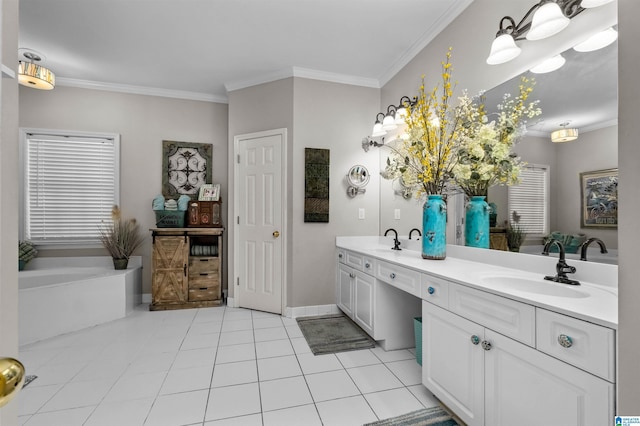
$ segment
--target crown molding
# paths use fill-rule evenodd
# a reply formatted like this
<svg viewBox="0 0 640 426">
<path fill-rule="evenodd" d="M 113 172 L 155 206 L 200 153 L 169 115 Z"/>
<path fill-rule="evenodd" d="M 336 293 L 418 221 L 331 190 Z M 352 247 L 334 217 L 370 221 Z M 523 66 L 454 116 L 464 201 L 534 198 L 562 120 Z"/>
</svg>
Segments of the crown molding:
<svg viewBox="0 0 640 426">
<path fill-rule="evenodd" d="M 442 16 L 435 24 L 428 28 L 417 41 L 404 52 L 397 61 L 396 61 L 378 78 L 380 87 L 384 86 L 414 58 L 439 34 L 459 15 L 475 0 L 466 0 L 466 1 L 454 3 Z"/>
<path fill-rule="evenodd" d="M 92 81 L 60 77 L 56 77 L 56 85 L 72 87 L 124 93 L 182 99 L 218 103 L 228 103 L 228 98 L 225 96 L 220 96 L 202 93 L 140 86 Z"/>
<path fill-rule="evenodd" d="M 352 75 L 328 72 L 294 66 L 290 68 L 284 69 L 261 75 L 260 77 L 232 82 L 225 84 L 227 92 L 238 90 L 287 78 L 296 77 L 338 83 L 342 84 L 377 88 L 381 87 L 377 79 L 360 77 Z"/>
<path fill-rule="evenodd" d="M 613 119 L 593 124 L 579 128 L 579 132 L 584 133 L 609 127 L 616 126 L 618 125 L 618 119 L 616 118 L 617 119 Z"/>
<path fill-rule="evenodd" d="M 3 78 L 8 78 L 15 79 L 16 75 L 16 72 L 6 65 L 5 64 L 1 64 L 1 73 Z"/>
</svg>

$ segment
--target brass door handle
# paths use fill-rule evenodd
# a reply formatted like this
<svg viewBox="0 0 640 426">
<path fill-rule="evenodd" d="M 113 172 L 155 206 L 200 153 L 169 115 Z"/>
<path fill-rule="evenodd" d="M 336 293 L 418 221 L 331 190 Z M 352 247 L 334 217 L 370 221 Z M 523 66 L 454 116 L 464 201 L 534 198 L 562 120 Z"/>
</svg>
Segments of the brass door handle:
<svg viewBox="0 0 640 426">
<path fill-rule="evenodd" d="M 0 407 L 4 406 L 16 396 L 24 384 L 25 372 L 23 364 L 19 361 L 13 358 L 0 358 Z"/>
<path fill-rule="evenodd" d="M 279 231 L 274 231 L 273 233 L 273 237 L 278 238 L 280 235 Z"/>
</svg>

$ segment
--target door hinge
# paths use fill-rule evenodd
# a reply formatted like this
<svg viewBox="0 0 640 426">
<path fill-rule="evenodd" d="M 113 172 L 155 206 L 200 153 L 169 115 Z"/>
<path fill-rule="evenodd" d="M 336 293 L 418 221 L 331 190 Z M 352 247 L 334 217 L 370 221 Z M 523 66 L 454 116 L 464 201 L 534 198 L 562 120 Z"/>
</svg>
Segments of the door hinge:
<svg viewBox="0 0 640 426">
<path fill-rule="evenodd" d="M 239 276 L 237 279 L 237 286 L 239 286 Z"/>
<path fill-rule="evenodd" d="M 238 215 L 237 219 L 237 223 L 239 226 L 240 222 L 240 219 Z"/>
<path fill-rule="evenodd" d="M 240 164 L 240 154 L 238 154 L 237 157 L 237 163 Z"/>
</svg>

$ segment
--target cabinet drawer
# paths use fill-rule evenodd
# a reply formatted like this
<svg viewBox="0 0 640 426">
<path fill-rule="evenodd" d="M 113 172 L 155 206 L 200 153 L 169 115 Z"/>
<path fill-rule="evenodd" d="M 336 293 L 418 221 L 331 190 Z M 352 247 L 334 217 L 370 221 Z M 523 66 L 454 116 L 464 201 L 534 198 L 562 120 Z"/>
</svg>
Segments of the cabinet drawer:
<svg viewBox="0 0 640 426">
<path fill-rule="evenodd" d="M 614 330 L 557 313 L 538 308 L 536 316 L 537 342 L 537 349 L 550 355 L 607 380 L 615 383 L 615 335 Z"/>
<path fill-rule="evenodd" d="M 364 255 L 347 251 L 345 253 L 345 261 L 344 263 L 352 267 L 357 270 L 362 271 L 364 270 Z"/>
<path fill-rule="evenodd" d="M 188 287 L 190 289 L 208 288 L 218 286 L 220 282 L 218 273 L 212 274 L 193 276 L 189 276 Z"/>
<path fill-rule="evenodd" d="M 220 262 L 218 257 L 189 257 L 189 275 L 192 276 L 192 275 L 196 276 L 202 273 L 218 273 L 220 269 Z"/>
<path fill-rule="evenodd" d="M 220 297 L 220 289 L 219 285 L 214 287 L 207 288 L 201 289 L 196 289 L 190 288 L 188 292 L 188 297 L 189 301 L 205 301 L 218 300 Z"/>
<path fill-rule="evenodd" d="M 420 273 L 406 268 L 382 261 L 378 260 L 374 265 L 376 278 L 420 298 Z"/>
<path fill-rule="evenodd" d="M 430 276 L 425 274 L 421 274 L 421 297 L 422 299 L 446 309 L 448 309 L 449 304 L 448 301 L 448 282 L 442 279 Z"/>
<path fill-rule="evenodd" d="M 529 305 L 457 284 L 449 283 L 449 309 L 454 312 L 468 319 L 504 335 L 515 339 L 533 347 L 535 346 L 535 308 Z"/>
</svg>

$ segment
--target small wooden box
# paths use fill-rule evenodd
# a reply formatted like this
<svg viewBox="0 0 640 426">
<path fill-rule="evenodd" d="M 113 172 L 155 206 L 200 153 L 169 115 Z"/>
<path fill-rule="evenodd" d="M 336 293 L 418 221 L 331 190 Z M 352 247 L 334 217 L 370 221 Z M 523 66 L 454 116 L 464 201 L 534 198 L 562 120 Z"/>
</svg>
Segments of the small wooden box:
<svg viewBox="0 0 640 426">
<path fill-rule="evenodd" d="M 221 200 L 217 201 L 192 201 L 189 203 L 187 227 L 222 227 L 221 214 Z"/>
</svg>

